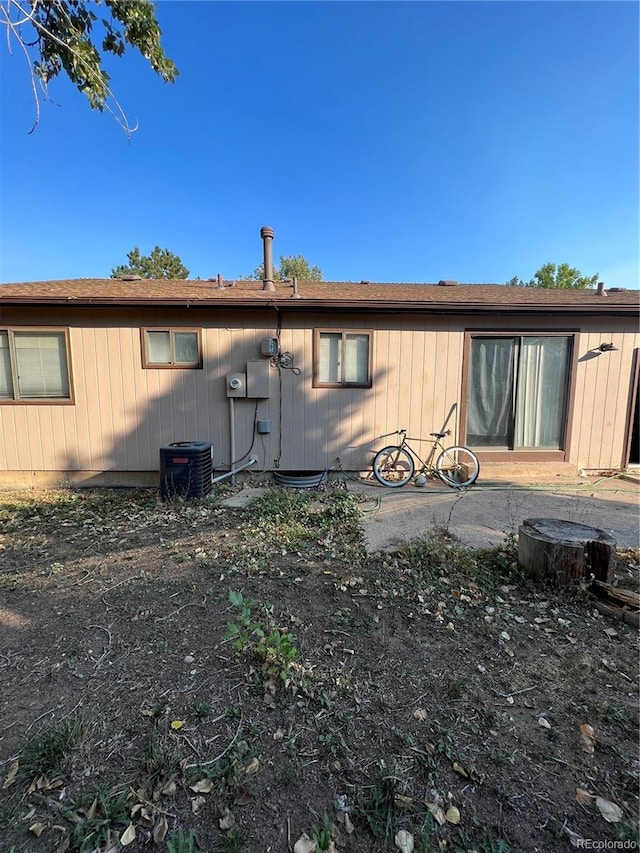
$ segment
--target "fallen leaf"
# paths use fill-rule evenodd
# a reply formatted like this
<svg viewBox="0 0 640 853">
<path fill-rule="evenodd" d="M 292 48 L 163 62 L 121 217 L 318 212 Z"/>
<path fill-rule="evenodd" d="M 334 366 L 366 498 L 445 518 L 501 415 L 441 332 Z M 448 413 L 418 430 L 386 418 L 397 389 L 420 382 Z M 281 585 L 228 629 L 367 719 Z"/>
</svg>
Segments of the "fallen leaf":
<svg viewBox="0 0 640 853">
<path fill-rule="evenodd" d="M 395 841 L 395 846 L 403 853 L 411 853 L 414 849 L 414 839 L 412 834 L 403 829 L 396 834 L 394 841 Z"/>
<path fill-rule="evenodd" d="M 245 773 L 247 777 L 254 775 L 258 772 L 259 768 L 259 760 L 257 757 L 253 757 L 245 769 Z"/>
<path fill-rule="evenodd" d="M 608 823 L 617 823 L 622 819 L 623 815 L 622 809 L 616 804 L 600 797 L 596 797 L 596 805 L 602 816 Z"/>
<path fill-rule="evenodd" d="M 608 637 L 613 638 L 618 636 L 618 632 L 613 628 L 612 627 L 608 627 L 604 629 L 604 632 Z"/>
<path fill-rule="evenodd" d="M 413 798 L 403 795 L 399 794 L 395 794 L 394 798 L 394 802 L 397 807 L 403 809 L 410 809 L 413 804 Z"/>
<path fill-rule="evenodd" d="M 447 810 L 445 816 L 445 820 L 449 823 L 454 825 L 458 825 L 461 821 L 461 817 L 460 812 L 458 808 L 454 806 L 450 806 Z"/>
<path fill-rule="evenodd" d="M 58 846 L 55 851 L 55 853 L 66 853 L 70 846 L 70 838 L 67 834 L 60 842 Z"/>
<path fill-rule="evenodd" d="M 347 834 L 352 834 L 354 830 L 354 827 L 348 813 L 344 813 L 344 824 L 345 830 Z"/>
<path fill-rule="evenodd" d="M 427 808 L 434 818 L 439 825 L 443 825 L 445 822 L 445 816 L 444 812 L 441 807 L 434 803 L 424 802 Z"/>
<path fill-rule="evenodd" d="M 167 796 L 172 796 L 176 793 L 177 787 L 175 781 L 171 780 L 163 787 L 161 791 L 162 795 Z"/>
<path fill-rule="evenodd" d="M 19 763 L 17 760 L 10 763 L 9 771 L 2 786 L 3 790 L 4 789 L 8 788 L 15 780 L 19 767 Z"/>
<path fill-rule="evenodd" d="M 154 828 L 153 833 L 153 837 L 154 843 L 159 844 L 163 841 L 168 831 L 168 823 L 165 815 L 161 815 L 158 819 Z"/>
<path fill-rule="evenodd" d="M 121 845 L 126 846 L 130 844 L 135 840 L 136 836 L 136 830 L 134 825 L 131 822 L 128 827 L 124 831 L 121 835 L 119 840 Z"/>
<path fill-rule="evenodd" d="M 459 763 L 455 762 L 453 764 L 453 770 L 457 773 L 465 778 L 469 778 L 469 776 L 466 770 Z"/>
<path fill-rule="evenodd" d="M 43 774 L 41 776 L 34 778 L 28 788 L 27 793 L 28 794 L 35 792 L 33 791 L 45 789 L 50 785 L 47 779 Z"/>
<path fill-rule="evenodd" d="M 413 714 L 413 715 L 416 720 L 423 721 L 427 719 L 427 714 L 426 710 L 422 709 L 416 709 Z"/>
<path fill-rule="evenodd" d="M 208 793 L 212 790 L 213 786 L 213 779 L 205 778 L 200 780 L 189 788 L 196 793 Z"/>
<path fill-rule="evenodd" d="M 45 828 L 45 824 L 41 822 L 35 822 L 29 827 L 29 831 L 37 837 L 40 837 Z"/>
<path fill-rule="evenodd" d="M 300 838 L 296 842 L 293 849 L 294 853 L 315 853 L 316 849 L 316 844 L 309 837 L 306 833 L 303 833 Z"/>
<path fill-rule="evenodd" d="M 542 727 L 547 729 L 551 729 L 551 725 L 548 720 L 544 717 L 540 716 L 538 719 L 538 725 Z"/>
<path fill-rule="evenodd" d="M 592 726 L 586 723 L 580 725 L 579 743 L 582 751 L 588 754 L 593 755 L 595 749 L 596 739 L 595 731 Z"/>
<path fill-rule="evenodd" d="M 191 806 L 193 814 L 197 814 L 201 808 L 206 802 L 206 798 L 199 796 L 191 799 Z"/>
<path fill-rule="evenodd" d="M 576 788 L 576 800 L 579 804 L 587 806 L 591 804 L 595 798 L 595 797 L 586 790 L 582 788 Z"/>
<path fill-rule="evenodd" d="M 90 806 L 86 810 L 82 810 L 88 820 L 92 820 L 95 816 L 98 808 L 98 801 L 95 797 Z"/>
<path fill-rule="evenodd" d="M 279 741 L 283 739 L 284 737 L 284 733 L 283 729 L 279 728 L 274 732 L 272 736 L 274 741 Z"/>
<path fill-rule="evenodd" d="M 235 822 L 235 818 L 232 812 L 227 808 L 225 807 L 223 815 L 219 820 L 219 825 L 221 830 L 226 831 L 230 829 L 234 826 Z"/>
<path fill-rule="evenodd" d="M 172 730 L 178 730 L 184 726 L 184 721 L 182 720 L 175 720 L 170 723 Z"/>
</svg>

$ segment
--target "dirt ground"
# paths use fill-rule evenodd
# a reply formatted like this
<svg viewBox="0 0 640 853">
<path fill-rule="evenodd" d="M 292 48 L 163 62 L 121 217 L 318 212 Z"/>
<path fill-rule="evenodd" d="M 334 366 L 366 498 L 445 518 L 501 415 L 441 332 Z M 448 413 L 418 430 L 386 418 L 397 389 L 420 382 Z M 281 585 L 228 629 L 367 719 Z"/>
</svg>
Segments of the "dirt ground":
<svg viewBox="0 0 640 853">
<path fill-rule="evenodd" d="M 468 548 L 441 525 L 391 550 L 365 549 L 363 520 L 369 498 L 337 485 L 322 491 L 269 489 L 244 508 L 226 507 L 229 486 L 203 501 L 160 503 L 155 490 L 0 493 L 0 849 L 5 853 L 150 851 L 228 853 L 413 850 L 500 853 L 524 851 L 551 853 L 607 842 L 638 849 L 638 629 L 599 613 L 586 586 L 561 593 L 531 585 L 516 565 L 513 535 L 489 550 Z M 616 583 L 638 590 L 640 553 L 628 549 L 619 551 Z"/>
</svg>

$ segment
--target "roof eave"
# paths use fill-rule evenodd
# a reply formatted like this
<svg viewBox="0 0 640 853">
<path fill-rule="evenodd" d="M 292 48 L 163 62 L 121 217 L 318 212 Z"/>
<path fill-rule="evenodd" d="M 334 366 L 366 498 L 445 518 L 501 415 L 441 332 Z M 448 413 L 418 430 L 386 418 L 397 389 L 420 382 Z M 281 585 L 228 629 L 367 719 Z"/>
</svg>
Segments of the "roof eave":
<svg viewBox="0 0 640 853">
<path fill-rule="evenodd" d="M 132 308 L 148 307 L 221 308 L 270 308 L 302 310 L 335 310 L 377 312 L 462 313 L 525 313 L 536 314 L 552 312 L 578 314 L 613 314 L 636 315 L 640 313 L 640 307 L 635 304 L 624 304 L 600 301 L 594 304 L 558 303 L 533 304 L 528 302 L 516 303 L 494 302 L 454 302 L 380 300 L 313 299 L 271 296 L 247 297 L 235 299 L 227 297 L 179 298 L 144 299 L 113 297 L 0 297 L 0 305 L 52 307 L 109 307 Z"/>
</svg>

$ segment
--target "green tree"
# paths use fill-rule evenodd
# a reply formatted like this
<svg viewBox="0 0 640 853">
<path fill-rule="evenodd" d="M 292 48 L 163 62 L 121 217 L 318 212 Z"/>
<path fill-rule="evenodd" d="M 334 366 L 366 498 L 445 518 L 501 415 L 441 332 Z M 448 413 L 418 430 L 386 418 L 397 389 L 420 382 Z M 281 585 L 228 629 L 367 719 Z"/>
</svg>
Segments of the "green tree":
<svg viewBox="0 0 640 853">
<path fill-rule="evenodd" d="M 127 254 L 129 264 L 115 267 L 111 273 L 111 277 L 115 278 L 125 275 L 138 275 L 145 279 L 170 279 L 183 280 L 188 278 L 190 272 L 184 265 L 179 257 L 167 249 L 162 249 L 157 245 L 149 256 L 140 255 L 140 250 L 136 247 Z"/>
<path fill-rule="evenodd" d="M 579 270 L 571 267 L 566 263 L 559 264 L 547 263 L 540 268 L 534 275 L 533 279 L 527 282 L 525 286 L 547 289 L 586 289 L 597 285 L 599 274 L 589 277 L 583 276 Z"/>
<path fill-rule="evenodd" d="M 0 22 L 6 26 L 9 51 L 13 40 L 28 63 L 36 114 L 34 127 L 39 123 L 40 101 L 39 83 L 43 96 L 47 98 L 49 82 L 62 72 L 87 98 L 92 109 L 110 111 L 128 133 L 136 129 L 129 126 L 124 113 L 109 86 L 109 76 L 102 65 L 106 54 L 122 56 L 129 46 L 137 49 L 165 82 L 173 82 L 179 73 L 175 65 L 165 54 L 160 44 L 161 32 L 155 16 L 155 5 L 149 0 L 45 0 L 0 0 Z"/>
<path fill-rule="evenodd" d="M 506 282 L 507 287 L 508 286 L 526 286 L 526 282 L 522 281 L 518 276 L 514 276 L 513 278 Z"/>
<path fill-rule="evenodd" d="M 322 281 L 323 277 L 322 270 L 317 266 L 310 266 L 309 262 L 302 255 L 294 256 L 286 256 L 280 255 L 280 266 L 274 266 L 273 277 L 274 281 L 282 281 L 295 277 L 299 280 L 304 281 Z M 246 280 L 262 280 L 264 277 L 264 265 L 260 264 L 250 276 L 242 277 Z"/>
</svg>

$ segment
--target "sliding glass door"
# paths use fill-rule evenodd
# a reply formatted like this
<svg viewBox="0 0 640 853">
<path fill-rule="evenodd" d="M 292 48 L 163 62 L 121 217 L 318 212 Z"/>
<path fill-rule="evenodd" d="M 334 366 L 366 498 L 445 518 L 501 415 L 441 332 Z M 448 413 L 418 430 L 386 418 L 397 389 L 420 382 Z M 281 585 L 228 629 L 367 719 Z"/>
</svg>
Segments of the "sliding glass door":
<svg viewBox="0 0 640 853">
<path fill-rule="evenodd" d="M 467 442 L 471 447 L 493 449 L 538 449 L 557 450 L 562 449 L 565 428 L 571 347 L 571 338 L 567 336 L 528 336 L 490 337 L 478 336 L 471 339 L 469 386 L 467 412 Z"/>
</svg>

